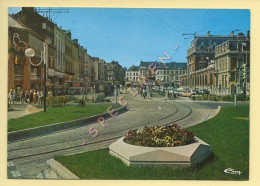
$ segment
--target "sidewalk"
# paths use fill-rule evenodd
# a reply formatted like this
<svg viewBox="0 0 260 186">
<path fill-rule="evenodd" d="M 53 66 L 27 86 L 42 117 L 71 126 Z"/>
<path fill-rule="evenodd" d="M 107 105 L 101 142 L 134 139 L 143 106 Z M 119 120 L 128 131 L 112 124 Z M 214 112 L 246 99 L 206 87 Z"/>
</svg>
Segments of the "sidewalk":
<svg viewBox="0 0 260 186">
<path fill-rule="evenodd" d="M 14 110 L 8 111 L 8 120 L 10 119 L 14 119 L 28 115 L 34 113 L 41 111 L 42 109 L 35 108 L 33 105 L 27 104 L 14 104 L 16 105 L 12 105 L 12 109 Z"/>
</svg>

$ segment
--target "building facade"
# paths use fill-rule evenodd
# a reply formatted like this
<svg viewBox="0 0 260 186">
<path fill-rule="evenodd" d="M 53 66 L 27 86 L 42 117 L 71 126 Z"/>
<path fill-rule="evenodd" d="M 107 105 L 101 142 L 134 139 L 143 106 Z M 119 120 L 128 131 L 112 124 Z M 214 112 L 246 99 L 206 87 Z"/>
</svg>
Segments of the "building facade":
<svg viewBox="0 0 260 186">
<path fill-rule="evenodd" d="M 69 31 L 66 32 L 65 43 L 65 71 L 67 75 L 67 77 L 65 79 L 66 83 L 68 83 L 70 83 L 73 79 L 74 74 L 75 76 L 74 67 L 73 53 L 72 51 L 75 46 L 74 45 L 72 40 L 71 39 L 71 32 Z M 68 87 L 70 86 L 67 84 L 67 88 Z"/>
<path fill-rule="evenodd" d="M 209 34 L 209 33 L 205 36 L 196 36 L 192 42 L 190 47 L 187 52 L 187 74 L 181 76 L 180 84 L 184 87 L 203 89 L 207 89 L 210 93 L 215 94 L 232 94 L 232 85 L 236 85 L 237 92 L 241 93 L 242 88 L 244 91 L 244 86 L 246 86 L 246 90 L 248 93 L 250 87 L 249 80 L 249 74 L 246 80 L 243 80 L 243 66 L 247 66 L 246 67 L 247 74 L 249 72 L 250 62 L 250 41 L 249 30 L 246 35 L 239 33 L 236 35 L 232 31 L 229 36 L 214 36 Z M 242 81 L 246 81 L 243 85 Z"/>
<path fill-rule="evenodd" d="M 47 81 L 47 85 L 49 89 L 53 89 L 54 86 L 56 81 L 58 81 L 58 79 L 55 75 L 55 65 L 54 65 L 56 53 L 56 48 L 54 45 L 54 23 L 46 17 L 44 17 L 37 13 L 36 9 L 32 7 L 23 7 L 21 11 L 14 15 L 12 16 L 16 19 L 21 22 L 38 35 L 43 38 L 43 40 L 46 45 L 47 51 L 46 49 L 47 61 L 46 65 L 47 71 L 47 77 L 48 77 Z M 36 70 L 34 69 L 35 71 L 32 73 L 36 73 Z"/>
<path fill-rule="evenodd" d="M 134 65 L 130 67 L 125 73 L 125 78 L 126 82 L 138 82 L 139 78 L 139 68 L 138 66 L 134 66 Z"/>
<path fill-rule="evenodd" d="M 187 70 L 187 63 L 179 63 L 175 62 L 165 63 L 154 61 L 156 62 L 144 62 L 142 60 L 139 66 L 139 80 L 141 76 L 142 77 L 146 77 L 148 81 L 149 79 L 149 84 L 154 85 L 158 85 L 165 84 L 165 86 L 169 86 L 178 87 L 180 83 L 179 82 L 179 76 L 183 74 L 186 74 Z"/>
<path fill-rule="evenodd" d="M 107 82 L 111 84 L 112 85 L 123 85 L 124 83 L 124 70 L 120 64 L 116 61 L 111 61 L 113 62 L 109 63 L 106 64 L 107 68 Z"/>
<path fill-rule="evenodd" d="M 66 75 L 65 71 L 66 69 L 65 56 L 65 52 L 66 32 L 64 31 L 55 24 L 54 27 L 54 44 L 56 48 L 56 50 L 54 60 L 54 75 L 56 79 L 55 84 L 56 87 L 63 87 L 65 84 Z"/>
<path fill-rule="evenodd" d="M 163 83 L 168 84 L 173 87 L 179 87 L 179 76 L 183 74 L 186 74 L 187 64 L 185 63 L 181 63 L 172 62 L 168 63 L 164 63 L 166 64 L 161 63 L 157 63 L 157 66 L 158 72 L 155 77 L 156 84 L 161 84 Z"/>
</svg>

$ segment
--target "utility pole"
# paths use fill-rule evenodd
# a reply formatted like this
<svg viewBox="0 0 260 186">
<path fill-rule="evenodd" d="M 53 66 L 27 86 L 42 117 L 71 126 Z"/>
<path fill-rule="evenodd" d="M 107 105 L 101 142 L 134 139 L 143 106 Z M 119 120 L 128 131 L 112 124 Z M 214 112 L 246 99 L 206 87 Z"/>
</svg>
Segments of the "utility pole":
<svg viewBox="0 0 260 186">
<path fill-rule="evenodd" d="M 234 91 L 233 89 L 234 95 L 234 104 L 236 108 L 237 104 L 237 67 L 235 70 L 235 78 Z"/>
<path fill-rule="evenodd" d="M 46 64 L 47 61 L 46 58 L 47 60 L 46 55 L 46 43 L 44 43 L 43 46 L 43 50 L 44 64 L 44 112 L 46 112 L 46 100 L 47 92 L 46 83 L 47 79 Z"/>
</svg>

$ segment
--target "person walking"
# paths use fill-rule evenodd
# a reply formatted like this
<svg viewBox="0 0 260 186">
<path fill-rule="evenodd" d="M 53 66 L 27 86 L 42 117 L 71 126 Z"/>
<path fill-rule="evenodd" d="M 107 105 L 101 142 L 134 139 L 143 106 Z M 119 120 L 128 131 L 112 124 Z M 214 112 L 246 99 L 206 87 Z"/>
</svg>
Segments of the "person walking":
<svg viewBox="0 0 260 186">
<path fill-rule="evenodd" d="M 143 97 L 145 100 L 146 94 L 147 93 L 145 88 L 143 88 Z"/>
<path fill-rule="evenodd" d="M 165 100 L 168 100 L 168 93 L 169 93 L 166 87 L 165 92 Z"/>
<path fill-rule="evenodd" d="M 37 94 L 35 90 L 33 90 L 33 104 L 36 104 L 37 96 Z"/>
<path fill-rule="evenodd" d="M 28 88 L 25 92 L 25 97 L 26 101 L 25 99 L 26 103 L 29 103 L 29 93 Z"/>
<path fill-rule="evenodd" d="M 10 89 L 8 95 L 8 102 L 11 106 L 12 100 L 12 89 Z"/>
<path fill-rule="evenodd" d="M 169 90 L 169 98 L 172 100 L 174 100 L 173 90 L 171 90 L 173 89 Z"/>
<path fill-rule="evenodd" d="M 12 96 L 13 103 L 14 105 L 17 99 L 17 94 L 15 89 L 14 88 Z"/>
<path fill-rule="evenodd" d="M 38 90 L 37 93 L 37 103 L 40 104 L 41 104 L 41 90 Z"/>
<path fill-rule="evenodd" d="M 20 92 L 21 94 L 20 90 L 17 90 L 16 95 L 16 101 L 17 103 L 21 101 Z"/>
<path fill-rule="evenodd" d="M 147 99 L 151 100 L 151 92 L 150 87 L 147 87 Z"/>
<path fill-rule="evenodd" d="M 33 90 L 30 90 L 29 99 L 29 103 L 32 104 L 33 100 Z"/>
<path fill-rule="evenodd" d="M 21 100 L 22 104 L 23 104 L 26 98 L 25 97 L 25 93 L 23 89 L 21 89 Z"/>
<path fill-rule="evenodd" d="M 143 88 L 140 88 L 140 94 L 142 98 L 143 96 Z"/>
<path fill-rule="evenodd" d="M 41 90 L 41 106 L 44 101 L 44 90 Z"/>
</svg>

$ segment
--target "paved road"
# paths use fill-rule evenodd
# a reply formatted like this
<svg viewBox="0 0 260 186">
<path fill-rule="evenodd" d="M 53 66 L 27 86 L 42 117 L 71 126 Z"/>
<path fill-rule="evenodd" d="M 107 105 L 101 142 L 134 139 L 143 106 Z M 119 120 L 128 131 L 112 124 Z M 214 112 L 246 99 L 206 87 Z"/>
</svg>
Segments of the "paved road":
<svg viewBox="0 0 260 186">
<path fill-rule="evenodd" d="M 128 101 L 128 106 L 129 111 L 116 117 L 115 119 L 111 118 L 105 121 L 106 128 L 104 128 L 97 122 L 81 127 L 54 133 L 26 140 L 13 142 L 8 144 L 8 160 L 13 162 L 16 166 L 16 170 L 20 172 L 24 178 L 35 178 L 35 175 L 47 169 L 46 161 L 51 158 L 58 155 L 65 155 L 88 151 L 107 147 L 112 143 L 131 129 L 140 128 L 144 126 L 161 125 L 170 124 L 174 122 L 178 124 L 182 127 L 188 127 L 206 120 L 214 116 L 220 103 L 204 103 L 192 102 L 188 99 L 182 98 L 175 100 L 165 100 L 161 97 L 153 98 L 150 100 L 144 99 L 139 96 L 132 98 L 130 94 L 123 94 L 124 99 Z M 94 140 L 91 136 L 88 131 L 91 126 L 99 130 L 99 134 Z M 86 141 L 86 145 L 81 145 L 83 141 Z M 114 101 L 114 97 L 110 99 Z"/>
</svg>

